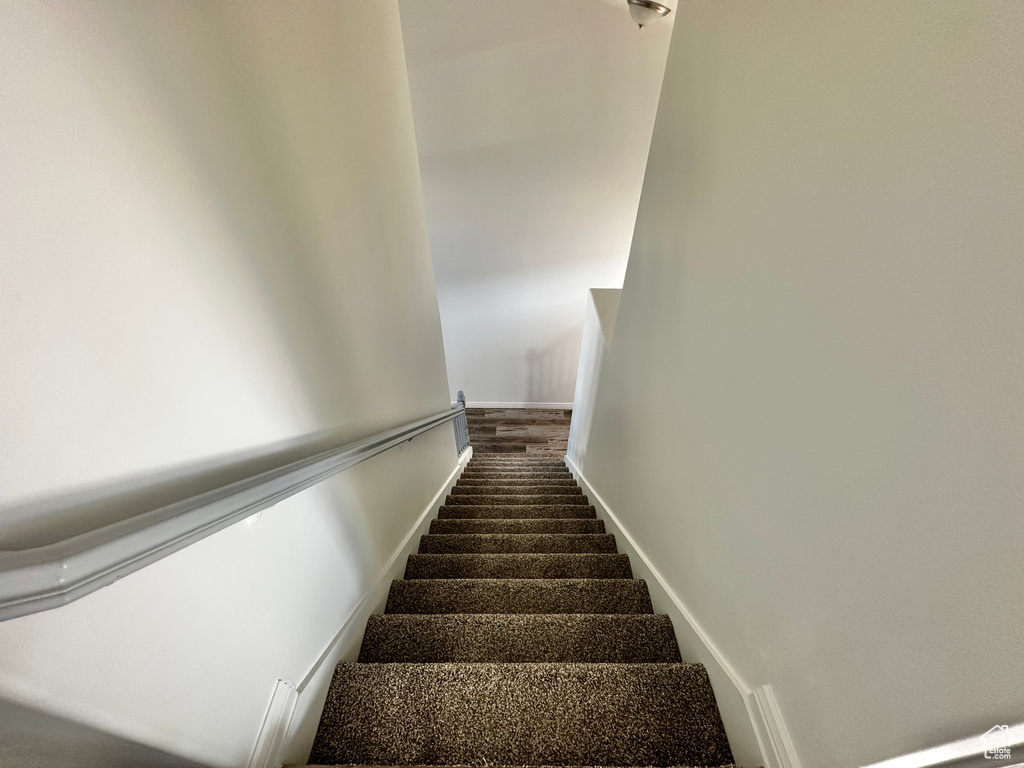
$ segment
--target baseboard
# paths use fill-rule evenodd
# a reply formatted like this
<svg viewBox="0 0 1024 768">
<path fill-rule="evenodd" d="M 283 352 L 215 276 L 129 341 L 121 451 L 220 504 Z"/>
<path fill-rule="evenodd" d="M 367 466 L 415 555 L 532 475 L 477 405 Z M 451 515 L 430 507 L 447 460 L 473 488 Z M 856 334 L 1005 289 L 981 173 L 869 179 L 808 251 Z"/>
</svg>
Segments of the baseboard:
<svg viewBox="0 0 1024 768">
<path fill-rule="evenodd" d="M 301 713 L 311 713 L 322 708 L 331 672 L 354 634 L 361 631 L 370 615 L 386 595 L 391 582 L 404 568 L 404 559 L 416 545 L 416 539 L 434 516 L 472 456 L 474 450 L 470 446 L 460 457 L 455 468 L 416 520 L 342 624 L 298 684 L 293 685 L 283 680 L 277 681 L 247 768 L 277 768 L 284 763 L 305 763 L 315 733 L 315 722 L 311 729 L 309 718 L 302 718 Z"/>
<path fill-rule="evenodd" d="M 299 693 L 295 687 L 280 678 L 275 686 L 267 712 L 257 736 L 256 742 L 248 764 L 248 768 L 276 768 L 280 754 L 292 722 L 298 701 Z"/>
<path fill-rule="evenodd" d="M 571 410 L 573 406 L 572 402 L 563 403 L 553 402 L 481 402 L 474 401 L 465 403 L 467 408 L 484 408 L 495 409 L 500 408 L 521 409 L 525 408 L 536 409 Z"/>
<path fill-rule="evenodd" d="M 780 709 L 772 687 L 766 684 L 752 691 L 748 698 L 749 704 L 748 708 L 753 715 L 752 722 L 761 752 L 768 763 L 785 768 L 801 768 L 788 729 L 783 721 Z"/>
<path fill-rule="evenodd" d="M 672 620 L 684 656 L 703 663 L 708 670 L 736 764 L 750 768 L 763 764 L 767 768 L 798 768 L 800 764 L 794 753 L 785 755 L 780 760 L 762 745 L 760 733 L 767 732 L 768 725 L 761 721 L 762 714 L 752 699 L 752 689 L 725 656 L 682 600 L 668 584 L 660 572 L 609 505 L 594 488 L 572 459 L 566 456 L 565 463 L 595 507 L 599 518 L 604 519 L 609 532 L 616 535 L 620 551 L 629 554 L 634 575 L 647 581 L 655 611 L 668 614 Z"/>
</svg>

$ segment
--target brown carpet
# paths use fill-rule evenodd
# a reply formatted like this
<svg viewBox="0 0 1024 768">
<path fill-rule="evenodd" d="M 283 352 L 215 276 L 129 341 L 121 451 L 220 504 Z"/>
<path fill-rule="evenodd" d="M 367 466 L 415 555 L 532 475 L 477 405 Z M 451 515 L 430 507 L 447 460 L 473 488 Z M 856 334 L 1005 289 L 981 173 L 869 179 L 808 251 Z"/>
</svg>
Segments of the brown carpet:
<svg viewBox="0 0 1024 768">
<path fill-rule="evenodd" d="M 682 663 L 670 619 L 653 613 L 645 582 L 633 579 L 627 555 L 618 554 L 614 541 L 560 461 L 475 457 L 406 565 L 405 579 L 393 582 L 384 615 L 370 617 L 358 662 L 337 666 L 309 762 L 323 765 L 526 766 L 727 766 L 732 758 L 707 674 L 702 665 Z"/>
</svg>

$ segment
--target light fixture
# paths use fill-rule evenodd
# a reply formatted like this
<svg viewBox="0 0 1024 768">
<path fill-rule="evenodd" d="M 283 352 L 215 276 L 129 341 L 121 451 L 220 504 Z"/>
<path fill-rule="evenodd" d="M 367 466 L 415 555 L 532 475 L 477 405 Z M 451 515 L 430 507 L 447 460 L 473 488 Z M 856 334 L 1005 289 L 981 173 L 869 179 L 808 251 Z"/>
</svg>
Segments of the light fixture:
<svg viewBox="0 0 1024 768">
<path fill-rule="evenodd" d="M 631 17 L 637 23 L 639 28 L 652 23 L 663 17 L 668 15 L 671 11 L 668 7 L 652 0 L 627 0 L 628 5 Z"/>
</svg>

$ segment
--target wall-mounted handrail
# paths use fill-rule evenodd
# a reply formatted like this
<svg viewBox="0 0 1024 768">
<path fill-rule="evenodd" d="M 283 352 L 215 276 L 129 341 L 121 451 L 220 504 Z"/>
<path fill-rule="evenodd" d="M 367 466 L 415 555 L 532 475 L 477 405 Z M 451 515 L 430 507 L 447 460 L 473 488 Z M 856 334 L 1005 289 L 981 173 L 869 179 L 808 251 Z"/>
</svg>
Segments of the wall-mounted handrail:
<svg viewBox="0 0 1024 768">
<path fill-rule="evenodd" d="M 465 406 L 461 403 L 449 410 L 358 440 L 323 449 L 312 455 L 258 472 L 200 494 L 158 508 L 142 509 L 125 519 L 43 546 L 15 551 L 0 551 L 0 621 L 68 604 L 162 558 L 363 461 L 448 422 L 465 417 Z M 456 442 L 461 443 L 460 429 L 456 428 Z"/>
</svg>

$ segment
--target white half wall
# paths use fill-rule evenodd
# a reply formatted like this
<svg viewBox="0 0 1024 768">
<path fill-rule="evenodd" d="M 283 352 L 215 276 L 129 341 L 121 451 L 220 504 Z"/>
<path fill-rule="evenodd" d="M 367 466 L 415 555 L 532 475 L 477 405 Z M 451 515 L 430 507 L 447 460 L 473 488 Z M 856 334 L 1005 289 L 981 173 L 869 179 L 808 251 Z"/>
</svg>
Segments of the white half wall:
<svg viewBox="0 0 1024 768">
<path fill-rule="evenodd" d="M 0 8 L 0 523 L 36 503 L 52 506 L 205 468 L 326 430 L 352 439 L 445 410 L 449 399 L 397 3 L 141 2 L 86 0 L 76 3 L 4 2 Z M 0 623 L 0 696 L 214 766 L 243 766 L 249 759 L 275 682 L 301 680 L 456 467 L 453 430 L 447 424 L 265 511 L 253 524 L 240 523 L 64 608 Z"/>
<path fill-rule="evenodd" d="M 602 365 L 607 351 L 611 344 L 621 293 L 621 289 L 591 289 L 588 293 L 587 311 L 585 315 L 570 427 L 567 455 L 576 469 L 581 470 L 585 467 L 585 459 Z"/>
<path fill-rule="evenodd" d="M 603 367 L 586 461 L 586 477 L 750 691 L 769 685 L 802 766 L 858 766 L 982 734 L 996 725 L 1024 722 L 1024 614 L 1018 605 L 1024 589 L 1024 402 L 1019 393 L 1024 374 L 1024 89 L 1024 3 L 866 1 L 749 3 L 724 1 L 680 4 L 613 342 Z"/>
<path fill-rule="evenodd" d="M 472 403 L 524 403 L 533 407 L 572 401 L 587 293 L 591 287 L 621 288 L 674 15 L 640 32 L 631 20 L 624 0 L 518 0 L 511 2 L 468 0 L 400 0 L 431 245 L 453 398 L 460 388 Z"/>
</svg>

